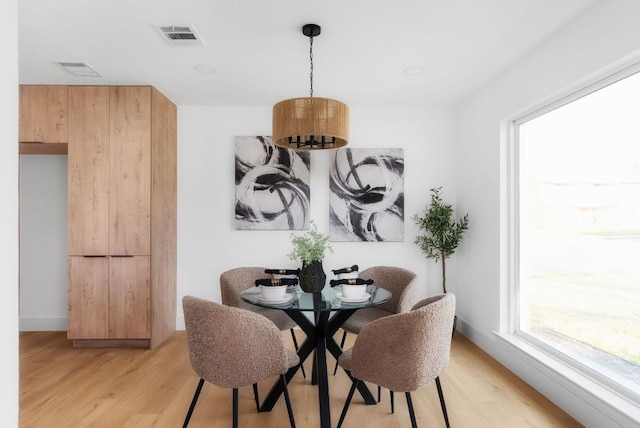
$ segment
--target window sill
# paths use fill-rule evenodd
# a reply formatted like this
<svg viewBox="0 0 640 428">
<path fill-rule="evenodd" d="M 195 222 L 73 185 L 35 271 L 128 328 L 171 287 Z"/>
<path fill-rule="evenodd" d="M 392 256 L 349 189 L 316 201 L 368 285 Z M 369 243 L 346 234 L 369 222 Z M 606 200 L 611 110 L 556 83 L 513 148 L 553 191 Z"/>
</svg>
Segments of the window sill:
<svg viewBox="0 0 640 428">
<path fill-rule="evenodd" d="M 494 332 L 499 344 L 512 355 L 516 357 L 530 369 L 530 379 L 523 378 L 534 387 L 539 390 L 552 390 L 556 396 L 562 395 L 562 390 L 568 391 L 611 420 L 616 422 L 622 427 L 637 427 L 640 422 L 640 403 L 636 402 L 618 394 L 586 376 L 553 356 L 542 351 L 514 334 Z M 581 415 L 584 409 L 577 405 L 564 410 L 573 415 Z M 557 403 L 563 401 L 561 397 L 555 397 L 545 394 L 553 401 Z M 549 385 L 552 381 L 556 385 Z"/>
</svg>

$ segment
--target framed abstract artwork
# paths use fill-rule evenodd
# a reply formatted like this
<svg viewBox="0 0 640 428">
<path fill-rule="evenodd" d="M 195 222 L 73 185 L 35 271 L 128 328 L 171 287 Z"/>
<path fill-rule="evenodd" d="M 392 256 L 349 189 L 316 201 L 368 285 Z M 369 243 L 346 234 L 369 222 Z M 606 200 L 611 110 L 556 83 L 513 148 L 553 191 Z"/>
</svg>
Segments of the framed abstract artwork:
<svg viewBox="0 0 640 428">
<path fill-rule="evenodd" d="M 237 136 L 235 140 L 235 223 L 236 229 L 288 230 L 309 229 L 310 179 L 310 155 L 308 151 L 295 151 L 274 146 L 270 136 Z"/>
<path fill-rule="evenodd" d="M 344 148 L 336 150 L 332 156 L 330 171 L 330 241 L 404 241 L 404 149 L 380 149 Z"/>
</svg>

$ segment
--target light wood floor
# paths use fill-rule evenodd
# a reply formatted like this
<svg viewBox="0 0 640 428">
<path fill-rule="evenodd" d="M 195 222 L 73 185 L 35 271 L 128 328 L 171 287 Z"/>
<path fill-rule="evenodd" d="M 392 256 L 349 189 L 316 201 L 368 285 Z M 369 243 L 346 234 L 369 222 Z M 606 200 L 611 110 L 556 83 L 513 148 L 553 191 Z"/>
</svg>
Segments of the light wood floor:
<svg viewBox="0 0 640 428">
<path fill-rule="evenodd" d="M 20 334 L 20 427 L 74 428 L 93 427 L 117 428 L 124 427 L 180 427 L 198 381 L 189 364 L 185 332 L 175 332 L 170 339 L 153 351 L 137 349 L 73 349 L 64 332 L 25 332 Z M 441 379 L 452 428 L 578 427 L 582 426 L 478 348 L 457 332 L 453 340 L 451 362 Z M 359 395 L 355 395 L 343 427 L 410 427 L 404 394 L 395 393 L 395 413 L 391 415 L 388 391 L 383 390 L 382 402 L 377 405 L 365 407 Z M 205 383 L 189 427 L 231 427 L 231 391 Z M 317 389 L 298 372 L 289 385 L 297 427 L 318 427 Z M 256 413 L 251 387 L 240 388 L 240 427 L 289 427 L 285 404 L 282 397 L 271 412 Z M 419 427 L 444 427 L 435 384 L 431 383 L 412 395 Z M 351 384 L 345 373 L 339 370 L 336 376 L 329 375 L 333 427 L 336 423 Z M 275 379 L 262 382 L 259 386 L 261 397 L 265 396 Z M 355 336 L 349 335 L 347 345 L 351 345 Z M 290 335 L 284 334 L 285 340 L 291 346 Z M 309 374 L 311 368 L 308 360 L 305 366 Z M 330 356 L 329 366 L 333 367 L 334 361 Z"/>
</svg>

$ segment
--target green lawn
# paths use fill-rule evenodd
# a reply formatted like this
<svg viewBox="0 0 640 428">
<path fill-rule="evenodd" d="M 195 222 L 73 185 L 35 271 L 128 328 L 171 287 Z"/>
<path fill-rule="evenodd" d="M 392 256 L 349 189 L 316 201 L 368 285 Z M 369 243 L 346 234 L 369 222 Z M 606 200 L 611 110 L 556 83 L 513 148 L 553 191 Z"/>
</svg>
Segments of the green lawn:
<svg viewBox="0 0 640 428">
<path fill-rule="evenodd" d="M 603 233 L 595 234 L 573 233 L 556 233 L 536 234 L 529 242 L 522 255 L 523 276 L 521 280 L 521 313 L 528 318 L 529 330 L 526 329 L 527 320 L 522 320 L 523 330 L 560 349 L 598 371 L 636 389 L 640 384 L 640 234 L 636 231 L 626 233 Z"/>
<path fill-rule="evenodd" d="M 532 330 L 545 328 L 575 339 L 640 366 L 640 270 L 628 272 L 566 273 L 549 273 L 534 275 L 529 280 L 530 321 Z"/>
</svg>

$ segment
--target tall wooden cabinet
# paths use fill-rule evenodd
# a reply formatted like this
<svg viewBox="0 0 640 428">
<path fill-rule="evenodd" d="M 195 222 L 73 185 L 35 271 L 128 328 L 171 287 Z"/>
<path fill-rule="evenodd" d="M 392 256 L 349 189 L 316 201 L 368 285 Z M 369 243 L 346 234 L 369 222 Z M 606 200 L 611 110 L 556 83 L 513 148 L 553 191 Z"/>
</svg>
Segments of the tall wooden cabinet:
<svg viewBox="0 0 640 428">
<path fill-rule="evenodd" d="M 154 347 L 175 330 L 176 298 L 176 106 L 155 88 L 147 87 L 68 86 L 68 338 L 73 340 L 75 346 L 129 346 Z"/>
</svg>

